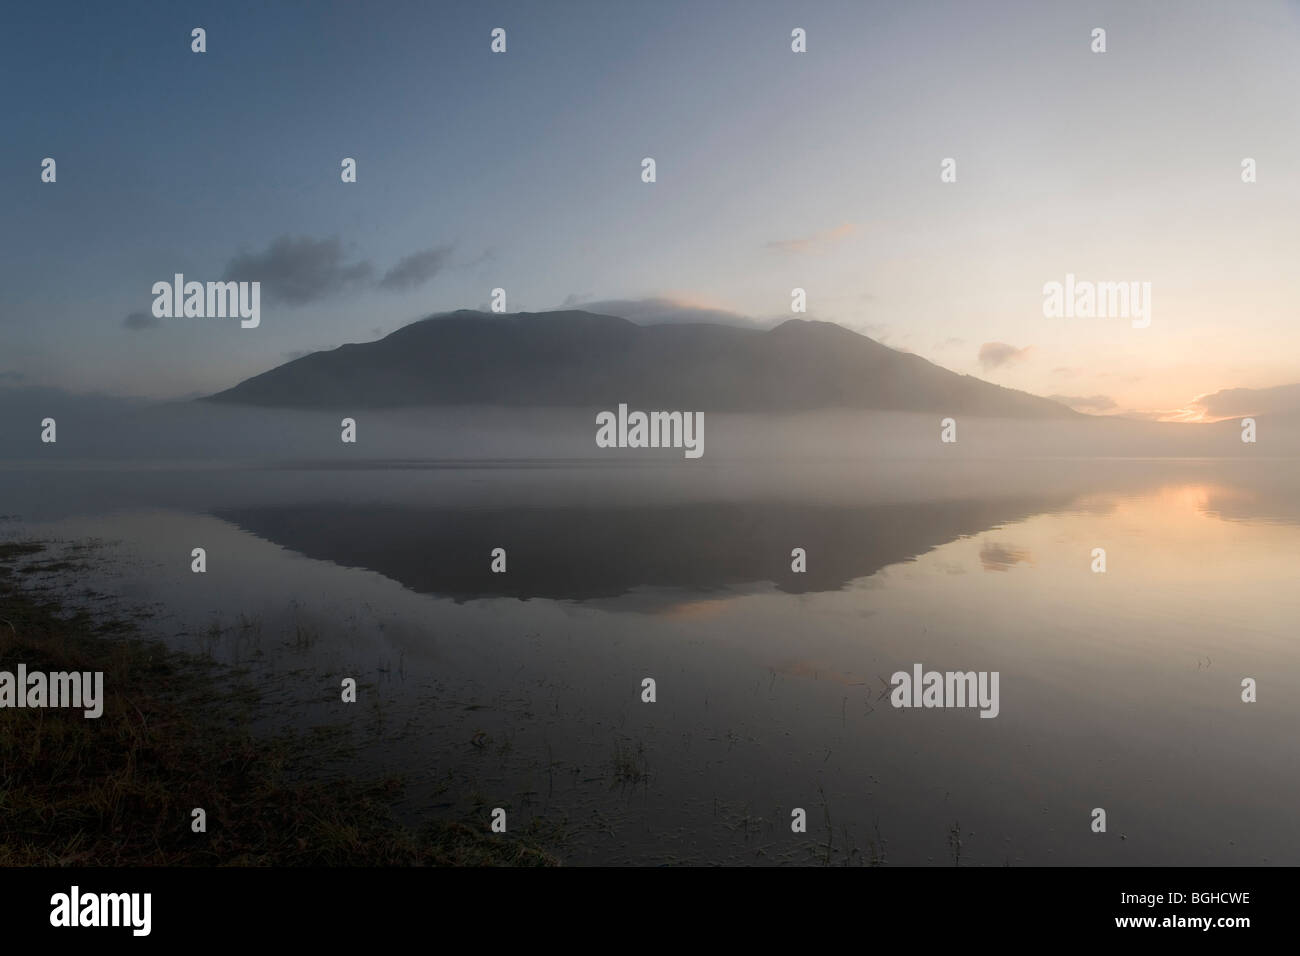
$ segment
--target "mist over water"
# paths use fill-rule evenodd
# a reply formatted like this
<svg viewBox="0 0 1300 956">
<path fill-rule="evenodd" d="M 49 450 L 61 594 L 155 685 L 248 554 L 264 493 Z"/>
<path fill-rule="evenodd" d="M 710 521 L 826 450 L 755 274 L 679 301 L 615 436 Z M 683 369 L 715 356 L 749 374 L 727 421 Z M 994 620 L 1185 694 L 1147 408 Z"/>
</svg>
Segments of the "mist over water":
<svg viewBox="0 0 1300 956">
<path fill-rule="evenodd" d="M 942 446 L 935 416 L 846 413 L 780 417 L 706 415 L 704 458 L 684 461 L 679 450 L 596 450 L 594 410 L 409 410 L 359 415 L 356 446 L 339 442 L 339 415 L 188 404 L 105 410 L 93 429 L 69 415 L 54 446 L 41 446 L 34 410 L 5 407 L 33 435 L 32 447 L 0 464 L 0 536 L 101 542 L 101 559 L 61 584 L 155 611 L 145 626 L 170 643 L 254 668 L 282 701 L 278 719 L 306 727 L 338 719 L 338 680 L 353 675 L 362 683 L 364 764 L 411 780 L 403 813 L 469 815 L 508 805 L 513 827 L 550 828 L 567 862 L 952 863 L 956 827 L 962 864 L 1293 864 L 1300 846 L 1291 818 L 1300 790 L 1295 622 L 1300 606 L 1293 579 L 1300 548 L 1296 469 L 1280 424 L 1256 445 L 1241 444 L 1237 423 L 1189 427 L 1106 421 L 1026 423 L 958 419 L 958 443 Z M 926 669 L 1001 672 L 1000 715 L 990 721 L 967 709 L 893 709 L 887 693 L 890 675 L 920 662 Z M 791 808 L 808 810 L 809 838 L 790 834 Z M 1259 680 L 1259 703 L 1241 703 L 1241 678 Z M 1110 832 L 1092 834 L 1089 813 L 1105 806 Z M 208 573 L 190 573 L 193 547 L 208 551 Z M 642 678 L 656 678 L 657 703 L 640 702 Z M 791 572 L 791 549 L 806 549 L 807 572 Z M 506 549 L 508 572 L 491 572 L 491 551 Z M 1106 549 L 1107 573 L 1093 573 L 1093 548 Z"/>
<path fill-rule="evenodd" d="M 257 462 L 303 460 L 349 463 L 378 460 L 498 459 L 674 461 L 683 458 L 682 449 L 600 449 L 595 444 L 597 408 L 554 408 L 461 406 L 360 411 L 315 411 L 227 405 L 196 401 L 152 405 L 128 400 L 73 396 L 52 390 L 0 389 L 0 458 L 48 463 L 73 460 Z M 945 459 L 1029 459 L 1059 457 L 1198 457 L 1258 459 L 1300 456 L 1300 426 L 1293 415 L 1258 416 L 1258 443 L 1242 443 L 1240 421 L 1187 425 L 1084 416 L 1072 419 L 991 419 L 953 415 L 957 423 L 957 442 L 940 443 L 940 414 L 833 410 L 784 414 L 705 413 L 703 466 L 722 460 L 757 458 L 768 463 Z M 40 422 L 48 416 L 58 421 L 58 443 L 42 444 Z M 357 443 L 342 444 L 340 422 L 347 416 L 357 421 Z"/>
</svg>

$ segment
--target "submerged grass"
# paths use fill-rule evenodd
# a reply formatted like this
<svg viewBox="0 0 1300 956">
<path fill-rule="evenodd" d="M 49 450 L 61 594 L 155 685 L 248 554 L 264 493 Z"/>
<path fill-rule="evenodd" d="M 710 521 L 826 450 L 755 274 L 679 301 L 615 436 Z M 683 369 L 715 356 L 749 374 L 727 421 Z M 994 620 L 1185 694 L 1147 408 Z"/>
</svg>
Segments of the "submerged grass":
<svg viewBox="0 0 1300 956">
<path fill-rule="evenodd" d="M 402 790 L 398 779 L 359 782 L 320 778 L 311 774 L 313 739 L 310 735 L 254 735 L 249 726 L 257 693 L 232 686 L 220 665 L 133 636 L 120 621 L 101 623 L 84 611 L 69 612 L 46 592 L 25 591 L 19 583 L 28 559 L 44 550 L 38 542 L 0 543 L 0 670 L 13 672 L 20 661 L 31 671 L 104 672 L 103 715 L 88 720 L 80 708 L 0 709 L 0 866 L 106 865 L 554 865 L 555 859 L 529 842 L 458 822 L 431 820 L 415 830 L 398 822 L 390 809 Z M 206 832 L 192 832 L 193 809 L 206 812 Z"/>
</svg>

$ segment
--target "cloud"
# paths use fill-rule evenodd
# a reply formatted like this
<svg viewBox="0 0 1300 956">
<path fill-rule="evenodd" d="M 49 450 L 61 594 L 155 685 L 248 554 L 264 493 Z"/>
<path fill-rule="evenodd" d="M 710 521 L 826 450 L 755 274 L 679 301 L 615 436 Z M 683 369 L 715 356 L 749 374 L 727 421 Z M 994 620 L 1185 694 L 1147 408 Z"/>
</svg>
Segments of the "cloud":
<svg viewBox="0 0 1300 956">
<path fill-rule="evenodd" d="M 451 252 L 451 247 L 443 246 L 414 253 L 404 258 L 395 266 L 387 271 L 378 284 L 380 288 L 391 291 L 403 291 L 417 287 L 429 281 L 443 269 Z"/>
<path fill-rule="evenodd" d="M 987 370 L 998 368 L 1005 365 L 1022 361 L 1032 352 L 1032 346 L 1020 348 L 1001 342 L 988 342 L 981 345 L 978 355 L 978 359 L 983 368 Z"/>
<path fill-rule="evenodd" d="M 715 306 L 692 303 L 683 299 L 671 297 L 650 297 L 635 299 L 611 299 L 595 301 L 582 301 L 582 297 L 571 294 L 565 299 L 560 308 L 580 307 L 589 312 L 619 316 L 640 325 L 709 323 L 748 328 L 769 328 L 784 320 L 784 316 L 765 319 L 756 318 Z"/>
<path fill-rule="evenodd" d="M 136 331 L 154 328 L 158 327 L 162 324 L 160 319 L 149 313 L 137 311 L 131 313 L 125 317 L 122 324 L 126 328 L 130 330 Z"/>
<path fill-rule="evenodd" d="M 292 305 L 301 305 L 323 300 L 369 282 L 374 271 L 373 264 L 365 260 L 349 264 L 345 263 L 342 242 L 337 238 L 317 240 L 311 238 L 283 236 L 272 241 L 265 252 L 237 255 L 226 268 L 222 281 L 260 281 L 262 294 L 268 302 L 280 302 Z"/>
<path fill-rule="evenodd" d="M 1118 408 L 1117 404 L 1111 397 L 1104 395 L 1080 396 L 1058 395 L 1048 395 L 1050 399 L 1066 405 L 1078 411 L 1089 412 L 1103 412 L 1112 411 Z"/>
<path fill-rule="evenodd" d="M 768 241 L 764 247 L 775 251 L 793 254 L 821 254 L 837 243 L 853 236 L 860 230 L 856 223 L 845 223 L 832 229 L 820 232 L 807 237 Z"/>
<path fill-rule="evenodd" d="M 460 268 L 470 269 L 480 265 L 497 261 L 498 257 L 498 253 L 496 249 L 492 247 L 487 247 L 476 257 L 460 264 Z"/>
<path fill-rule="evenodd" d="M 1189 414 L 1181 417 L 1190 420 L 1210 421 L 1250 416 L 1273 414 L 1293 415 L 1300 410 L 1300 383 L 1261 389 L 1241 388 L 1225 389 L 1197 396 L 1185 410 Z"/>
<path fill-rule="evenodd" d="M 347 261 L 341 240 L 336 237 L 323 239 L 283 236 L 273 240 L 263 252 L 241 254 L 232 259 L 226 268 L 222 281 L 259 281 L 266 301 L 295 305 L 310 304 L 349 292 L 370 288 L 391 292 L 407 291 L 425 284 L 446 268 L 452 251 L 449 245 L 422 250 L 406 256 L 376 280 L 376 266 L 369 260 Z M 132 324 L 133 329 L 147 326 Z"/>
<path fill-rule="evenodd" d="M 4 370 L 0 372 L 0 382 L 12 382 L 16 383 L 24 381 L 26 377 L 25 374 L 16 370 Z"/>
</svg>

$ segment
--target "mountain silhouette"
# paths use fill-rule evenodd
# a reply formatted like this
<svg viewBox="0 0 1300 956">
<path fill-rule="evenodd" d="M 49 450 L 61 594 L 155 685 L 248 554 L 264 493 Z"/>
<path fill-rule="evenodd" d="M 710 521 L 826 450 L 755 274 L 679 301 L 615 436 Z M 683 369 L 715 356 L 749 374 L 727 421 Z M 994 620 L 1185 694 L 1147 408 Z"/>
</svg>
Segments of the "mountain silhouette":
<svg viewBox="0 0 1300 956">
<path fill-rule="evenodd" d="M 1056 402 L 955 373 L 829 322 L 791 320 L 767 331 L 710 324 L 638 325 L 622 318 L 576 310 L 535 313 L 496 314 L 462 310 L 417 321 L 377 341 L 313 353 L 246 380 L 205 400 L 243 405 L 322 409 L 369 409 L 417 406 L 484 405 L 612 408 L 623 402 L 631 408 L 740 412 L 786 412 L 844 408 L 1026 418 L 1076 417 L 1080 414 Z"/>
</svg>

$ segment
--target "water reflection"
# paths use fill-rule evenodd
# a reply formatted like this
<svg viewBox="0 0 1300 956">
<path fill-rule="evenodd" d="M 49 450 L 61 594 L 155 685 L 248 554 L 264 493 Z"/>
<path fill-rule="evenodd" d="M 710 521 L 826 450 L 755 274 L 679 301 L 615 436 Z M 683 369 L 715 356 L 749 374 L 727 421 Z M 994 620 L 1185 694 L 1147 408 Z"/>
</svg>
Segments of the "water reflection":
<svg viewBox="0 0 1300 956">
<path fill-rule="evenodd" d="M 518 802 L 519 823 L 568 821 L 568 862 L 808 862 L 810 844 L 789 834 L 790 806 L 833 814 L 835 862 L 880 852 L 892 864 L 950 864 L 948 834 L 960 824 L 964 864 L 1256 864 L 1300 861 L 1293 809 L 1300 796 L 1300 702 L 1288 690 L 1300 684 L 1299 613 L 1300 512 L 1289 493 L 1296 479 L 1272 464 L 1056 462 L 949 472 L 926 480 L 850 480 L 755 488 L 734 474 L 675 489 L 657 473 L 464 473 L 453 482 L 426 469 L 314 475 L 315 504 L 304 503 L 301 476 L 280 474 L 171 485 L 175 506 L 151 512 L 101 507 L 35 527 L 50 538 L 118 540 L 110 579 L 82 583 L 167 609 L 168 635 L 201 642 L 215 619 L 236 655 L 274 674 L 287 713 L 308 723 L 337 720 L 337 674 L 361 675 L 384 725 L 368 739 L 364 760 L 410 778 L 413 816 L 436 806 L 473 814 L 476 798 Z M 999 671 L 1002 709 L 993 721 L 960 710 L 893 710 L 881 693 L 889 673 L 918 663 L 939 670 Z M 631 792 L 618 786 L 617 753 L 643 754 L 648 776 Z M 210 574 L 189 573 L 189 547 L 209 548 Z M 1107 808 L 1112 832 L 1094 835 L 1087 826 L 1093 806 Z M 807 549 L 807 574 L 790 572 L 791 548 Z M 508 549 L 508 573 L 491 573 L 492 548 Z M 1259 703 L 1241 702 L 1242 678 L 1259 681 Z M 658 679 L 658 703 L 641 703 L 640 681 Z M 58 510 L 57 484 L 28 476 Z M 497 742 L 489 752 L 468 743 L 481 731 Z M 1094 571 L 1096 549 L 1106 551 L 1106 573 Z M 304 648 L 281 636 L 310 633 Z"/>
<path fill-rule="evenodd" d="M 216 516 L 269 541 L 311 558 L 376 571 L 416 591 L 464 600 L 484 597 L 543 598 L 579 601 L 620 596 L 638 588 L 671 588 L 705 592 L 748 589 L 767 582 L 788 593 L 836 590 L 883 567 L 911 559 L 949 541 L 1068 504 L 1068 497 L 1034 500 L 973 500 L 855 506 L 784 502 L 699 502 L 651 506 L 535 507 L 488 509 L 439 509 L 337 504 L 218 510 Z M 507 551 L 506 573 L 493 573 L 489 556 L 496 547 Z M 993 563 L 1026 560 L 1023 554 L 993 549 L 988 560 Z M 806 572 L 792 571 L 792 550 L 806 551 Z"/>
</svg>

